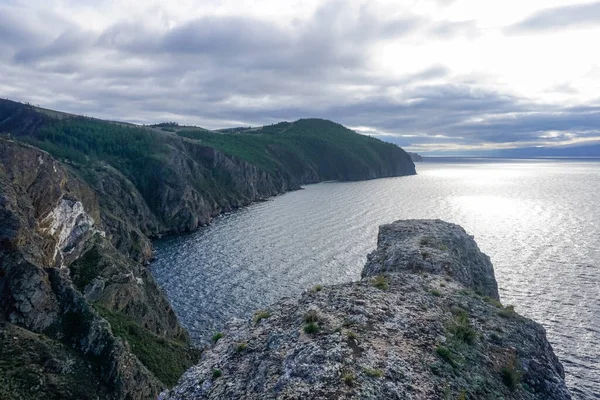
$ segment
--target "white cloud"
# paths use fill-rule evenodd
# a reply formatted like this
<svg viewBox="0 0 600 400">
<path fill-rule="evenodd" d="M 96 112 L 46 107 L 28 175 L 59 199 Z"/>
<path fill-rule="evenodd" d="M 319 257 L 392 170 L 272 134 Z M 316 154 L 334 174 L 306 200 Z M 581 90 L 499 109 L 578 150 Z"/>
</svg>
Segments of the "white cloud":
<svg viewBox="0 0 600 400">
<path fill-rule="evenodd" d="M 565 131 L 572 135 L 569 140 L 585 142 L 599 127 L 600 53 L 593 48 L 593 38 L 600 36 L 599 3 L 574 3 L 568 0 L 506 0 L 500 3 L 477 0 L 385 0 L 369 1 L 269 0 L 258 3 L 252 0 L 163 1 L 157 0 L 11 0 L 0 7 L 0 95 L 78 113 L 137 122 L 156 122 L 167 118 L 214 128 L 234 124 L 253 125 L 310 116 L 329 118 L 416 149 L 506 147 L 566 141 Z M 586 24 L 576 24 L 583 12 Z"/>
</svg>

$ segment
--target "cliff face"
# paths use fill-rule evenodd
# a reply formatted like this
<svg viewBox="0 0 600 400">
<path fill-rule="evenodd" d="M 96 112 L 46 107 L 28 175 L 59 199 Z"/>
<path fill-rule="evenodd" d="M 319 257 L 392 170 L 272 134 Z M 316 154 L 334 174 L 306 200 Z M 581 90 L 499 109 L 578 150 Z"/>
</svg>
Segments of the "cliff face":
<svg viewBox="0 0 600 400">
<path fill-rule="evenodd" d="M 86 398 L 142 399 L 155 397 L 164 387 L 174 385 L 183 372 L 197 360 L 197 350 L 190 348 L 188 335 L 177 322 L 176 316 L 145 265 L 152 257 L 151 237 L 194 230 L 224 212 L 324 179 L 350 180 L 415 174 L 414 165 L 400 148 L 363 136 L 328 121 L 310 120 L 283 124 L 286 133 L 265 128 L 265 134 L 249 136 L 214 134 L 211 141 L 145 127 L 75 116 L 0 99 L 0 266 L 0 398 L 22 399 L 41 398 Z"/>
<path fill-rule="evenodd" d="M 146 268 L 122 255 L 107 238 L 106 211 L 100 208 L 98 196 L 93 189 L 46 153 L 29 146 L 6 140 L 0 141 L 0 398 L 117 398 L 146 399 L 154 396 L 192 362 L 193 357 L 187 357 L 188 338 L 167 301 Z M 155 365 L 149 357 L 160 360 L 161 365 Z M 146 348 L 135 347 L 143 344 Z"/>
<path fill-rule="evenodd" d="M 285 299 L 257 313 L 252 321 L 233 320 L 216 346 L 204 353 L 200 363 L 186 372 L 175 388 L 162 394 L 162 399 L 239 398 L 257 399 L 272 398 L 299 399 L 362 398 L 463 399 L 570 399 L 565 385 L 563 369 L 546 338 L 543 327 L 499 304 L 497 288 L 489 258 L 480 252 L 472 238 L 460 227 L 440 221 L 401 221 L 381 227 L 377 250 L 369 256 L 361 281 L 332 287 L 316 287 L 302 295 L 301 299 Z"/>
<path fill-rule="evenodd" d="M 152 256 L 150 237 L 191 231 L 210 222 L 217 215 L 287 191 L 299 189 L 300 185 L 327 180 L 358 180 L 415 174 L 415 168 L 409 156 L 397 146 L 358 134 L 332 121 L 309 119 L 259 128 L 247 133 L 218 133 L 191 127 L 178 127 L 167 131 L 154 127 L 144 127 L 71 115 L 0 99 L 0 132 L 45 150 L 61 161 L 67 170 L 87 185 L 97 197 L 98 207 L 97 223 L 101 220 L 108 239 L 124 255 L 145 264 Z"/>
</svg>

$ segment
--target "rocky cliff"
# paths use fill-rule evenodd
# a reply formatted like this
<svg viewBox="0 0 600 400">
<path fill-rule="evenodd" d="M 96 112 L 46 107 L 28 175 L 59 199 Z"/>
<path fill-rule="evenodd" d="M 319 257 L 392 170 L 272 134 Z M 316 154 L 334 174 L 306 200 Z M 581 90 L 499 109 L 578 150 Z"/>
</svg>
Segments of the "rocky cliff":
<svg viewBox="0 0 600 400">
<path fill-rule="evenodd" d="M 186 372 L 175 388 L 162 394 L 161 399 L 261 399 L 270 398 L 293 399 L 368 398 L 399 399 L 569 399 L 570 395 L 565 385 L 563 369 L 546 338 L 544 329 L 538 324 L 515 313 L 512 307 L 504 307 L 498 300 L 498 291 L 490 259 L 480 252 L 471 236 L 458 226 L 437 220 L 397 221 L 380 228 L 377 248 L 368 258 L 361 281 L 332 287 L 316 287 L 296 299 L 285 299 L 264 310 L 258 311 L 251 321 L 234 320 L 214 346 L 203 354 L 200 363 Z"/>
<path fill-rule="evenodd" d="M 414 165 L 402 149 L 355 133 L 337 124 L 321 120 L 304 120 L 262 129 L 251 136 L 209 132 L 210 136 L 196 137 L 196 128 L 180 132 L 81 117 L 0 99 L 0 399 L 68 398 L 87 399 L 143 399 L 156 397 L 161 390 L 174 385 L 183 372 L 197 361 L 198 350 L 192 348 L 170 305 L 145 266 L 152 256 L 151 237 L 189 231 L 210 222 L 216 215 L 311 183 L 329 179 L 350 180 L 415 174 Z"/>
<path fill-rule="evenodd" d="M 53 398 L 104 399 L 145 399 L 155 397 L 162 388 L 173 383 L 195 358 L 196 351 L 190 348 L 187 334 L 180 326 L 168 302 L 145 267 L 121 254 L 109 239 L 112 226 L 104 221 L 112 221 L 101 206 L 98 194 L 82 180 L 46 153 L 30 146 L 1 139 L 0 148 L 0 398 L 13 399 Z"/>
<path fill-rule="evenodd" d="M 292 190 L 299 189 L 301 185 L 326 180 L 359 180 L 415 174 L 415 167 L 407 153 L 397 146 L 355 133 L 339 124 L 324 120 L 308 119 L 253 129 L 252 133 L 214 132 L 193 127 L 160 128 L 119 123 L 61 113 L 11 101 L 0 99 L 0 133 L 10 134 L 13 139 L 26 142 L 49 152 L 96 193 L 100 209 L 100 215 L 108 237 L 119 251 L 138 261 L 147 262 L 151 256 L 151 246 L 148 237 L 191 231 L 210 222 L 216 215 Z"/>
</svg>

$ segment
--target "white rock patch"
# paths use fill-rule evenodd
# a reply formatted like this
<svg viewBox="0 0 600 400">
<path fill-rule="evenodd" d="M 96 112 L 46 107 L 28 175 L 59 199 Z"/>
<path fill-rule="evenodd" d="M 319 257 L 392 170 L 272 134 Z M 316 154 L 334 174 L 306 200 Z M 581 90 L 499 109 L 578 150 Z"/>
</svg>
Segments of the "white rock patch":
<svg viewBox="0 0 600 400">
<path fill-rule="evenodd" d="M 99 233 L 105 237 L 105 232 L 97 230 L 94 226 L 95 220 L 85 212 L 83 205 L 80 201 L 76 201 L 62 198 L 58 204 L 42 221 L 44 224 L 50 222 L 50 226 L 47 228 L 46 232 L 57 238 L 57 243 L 54 250 L 54 254 L 53 258 L 55 262 L 60 262 L 62 268 L 64 266 L 62 263 L 65 254 L 69 254 L 76 246 L 81 238 L 90 230 L 94 233 Z"/>
</svg>

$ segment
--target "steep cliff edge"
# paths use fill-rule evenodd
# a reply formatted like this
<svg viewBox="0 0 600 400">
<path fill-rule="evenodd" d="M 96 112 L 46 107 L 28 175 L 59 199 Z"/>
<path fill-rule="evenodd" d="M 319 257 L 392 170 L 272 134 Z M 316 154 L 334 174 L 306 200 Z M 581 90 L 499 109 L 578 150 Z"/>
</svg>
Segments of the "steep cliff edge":
<svg viewBox="0 0 600 400">
<path fill-rule="evenodd" d="M 0 398 L 21 399 L 47 398 L 114 399 L 145 399 L 155 397 L 161 389 L 173 383 L 195 359 L 195 350 L 190 350 L 188 337 L 147 268 L 119 253 L 106 237 L 107 227 L 104 222 L 97 194 L 83 181 L 46 153 L 27 145 L 0 139 Z"/>
<path fill-rule="evenodd" d="M 68 398 L 89 399 L 151 399 L 167 386 L 173 386 L 182 373 L 197 360 L 197 350 L 190 347 L 188 336 L 145 265 L 152 257 L 151 237 L 194 230 L 221 213 L 297 188 L 302 184 L 331 179 L 350 180 L 415 174 L 414 166 L 402 148 L 359 135 L 331 121 L 309 120 L 262 128 L 251 136 L 210 132 L 211 137 L 197 137 L 197 128 L 182 127 L 180 132 L 71 115 L 0 99 L 0 399 Z"/>
<path fill-rule="evenodd" d="M 301 299 L 285 299 L 257 313 L 252 321 L 233 320 L 215 346 L 204 353 L 199 364 L 186 372 L 175 388 L 162 394 L 162 399 L 280 398 L 285 399 L 373 398 L 400 399 L 569 399 L 570 395 L 565 385 L 563 369 L 546 338 L 544 329 L 538 324 L 515 313 L 513 308 L 500 305 L 493 269 L 488 257 L 481 253 L 470 235 L 458 226 L 437 220 L 397 221 L 380 228 L 377 250 L 370 254 L 360 282 L 328 287 L 316 287 L 302 295 Z"/>
<path fill-rule="evenodd" d="M 326 180 L 359 180 L 415 174 L 415 167 L 407 153 L 395 145 L 362 135 L 330 121 L 315 119 L 306 119 L 247 130 L 218 132 L 192 127 L 178 127 L 164 128 L 132 125 L 60 113 L 6 100 L 0 99 L 0 132 L 49 152 L 98 194 L 101 217 L 108 237 L 118 250 L 136 260 L 145 262 L 152 256 L 148 237 L 191 231 L 210 222 L 216 215 L 292 190 L 299 189 L 301 185 Z"/>
</svg>

